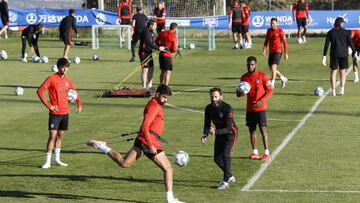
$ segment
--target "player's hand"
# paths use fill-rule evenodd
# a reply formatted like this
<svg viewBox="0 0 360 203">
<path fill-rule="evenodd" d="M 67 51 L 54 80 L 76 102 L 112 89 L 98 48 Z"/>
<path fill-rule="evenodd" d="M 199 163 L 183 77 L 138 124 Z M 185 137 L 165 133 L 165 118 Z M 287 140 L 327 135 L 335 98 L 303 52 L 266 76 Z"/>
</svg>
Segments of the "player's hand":
<svg viewBox="0 0 360 203">
<path fill-rule="evenodd" d="M 288 60 L 288 54 L 287 52 L 284 56 L 284 59 L 287 60 Z"/>
<path fill-rule="evenodd" d="M 207 138 L 208 136 L 207 135 L 203 135 L 201 138 L 201 142 L 202 144 L 206 144 L 207 142 Z"/>
<path fill-rule="evenodd" d="M 59 110 L 58 106 L 56 105 L 51 105 L 50 108 L 51 111 L 56 112 Z"/>
<path fill-rule="evenodd" d="M 157 151 L 155 147 L 153 146 L 149 146 L 149 153 L 151 154 L 155 154 L 156 156 L 157 152 Z"/>
<path fill-rule="evenodd" d="M 159 51 L 164 51 L 165 49 L 165 47 L 164 46 L 160 46 L 159 49 Z"/>
<path fill-rule="evenodd" d="M 215 128 L 211 127 L 210 128 L 209 134 L 211 135 L 215 135 Z"/>
<path fill-rule="evenodd" d="M 245 94 L 244 95 L 243 91 L 240 91 L 236 90 L 236 96 L 239 97 L 243 97 Z"/>
<path fill-rule="evenodd" d="M 266 56 L 266 49 L 263 49 L 262 54 L 262 56 Z"/>
<path fill-rule="evenodd" d="M 76 112 L 77 114 L 81 113 L 82 109 L 82 106 L 78 106 L 76 110 Z"/>
<path fill-rule="evenodd" d="M 323 56 L 322 63 L 325 67 L 326 65 L 326 56 Z"/>
<path fill-rule="evenodd" d="M 257 100 L 259 101 L 253 101 L 254 107 L 258 107 L 261 106 L 262 102 L 262 100 Z"/>
<path fill-rule="evenodd" d="M 230 24 L 229 22 L 228 26 L 231 30 L 232 27 L 231 22 Z"/>
</svg>

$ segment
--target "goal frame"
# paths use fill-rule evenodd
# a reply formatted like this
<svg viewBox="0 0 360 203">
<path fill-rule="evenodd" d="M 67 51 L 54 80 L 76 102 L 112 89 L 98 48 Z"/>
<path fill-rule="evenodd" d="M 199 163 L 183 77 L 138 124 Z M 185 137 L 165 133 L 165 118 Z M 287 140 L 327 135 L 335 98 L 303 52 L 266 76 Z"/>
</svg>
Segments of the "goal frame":
<svg viewBox="0 0 360 203">
<path fill-rule="evenodd" d="M 107 29 L 117 29 L 118 36 L 119 40 L 119 48 L 123 48 L 124 46 L 122 42 L 121 36 L 121 32 L 125 29 L 127 33 L 126 38 L 127 36 L 127 47 L 130 51 L 131 47 L 131 31 L 132 27 L 129 25 L 92 25 L 91 34 L 92 32 L 92 49 L 97 49 L 100 47 L 99 40 L 99 30 L 100 28 Z"/>
</svg>

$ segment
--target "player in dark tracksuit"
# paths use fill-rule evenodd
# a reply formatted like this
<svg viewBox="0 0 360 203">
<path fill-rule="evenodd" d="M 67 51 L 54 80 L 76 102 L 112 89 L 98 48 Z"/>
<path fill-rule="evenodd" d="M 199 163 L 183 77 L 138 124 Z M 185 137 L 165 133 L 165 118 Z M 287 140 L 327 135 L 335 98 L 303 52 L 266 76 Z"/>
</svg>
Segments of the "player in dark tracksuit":
<svg viewBox="0 0 360 203">
<path fill-rule="evenodd" d="M 63 58 L 68 58 L 68 54 L 71 47 L 72 39 L 72 32 L 74 31 L 76 34 L 76 36 L 78 32 L 77 31 L 76 24 L 75 11 L 74 9 L 70 9 L 69 11 L 69 15 L 63 18 L 60 24 L 59 29 L 59 33 L 60 39 L 64 42 L 65 46 L 64 49 Z"/>
<path fill-rule="evenodd" d="M 141 34 L 144 30 L 146 27 L 147 20 L 147 16 L 144 14 L 141 6 L 139 6 L 136 8 L 137 12 L 132 18 L 132 26 L 134 30 L 132 37 L 131 46 L 132 57 L 129 62 L 133 62 L 136 60 L 135 57 L 135 47 L 137 43 L 140 38 Z"/>
<path fill-rule="evenodd" d="M 160 46 L 158 46 L 155 42 L 154 32 L 156 29 L 157 25 L 155 21 L 151 20 L 147 22 L 147 27 L 141 34 L 140 40 L 139 55 L 141 63 L 142 71 L 141 75 L 142 83 L 143 88 L 151 88 L 152 86 L 152 82 L 154 65 L 152 53 L 153 48 L 155 50 L 164 51 L 166 47 Z"/>
<path fill-rule="evenodd" d="M 0 3 L 0 16 L 3 26 L 1 30 L 0 31 L 0 36 L 4 31 L 5 35 L 5 38 L 8 38 L 7 33 L 8 26 L 9 22 L 9 16 L 8 5 L 7 0 L 2 0 Z"/>
<path fill-rule="evenodd" d="M 26 28 L 22 31 L 21 40 L 22 38 L 22 45 L 21 56 L 23 60 L 24 63 L 26 59 L 25 55 L 26 47 L 26 43 L 28 43 L 31 48 L 32 46 L 37 56 L 40 57 L 40 54 L 38 46 L 38 42 L 39 36 L 41 32 L 42 26 L 41 24 L 36 24 L 38 25 L 31 25 Z"/>
<path fill-rule="evenodd" d="M 202 143 L 205 144 L 209 134 L 215 135 L 214 160 L 216 164 L 220 167 L 224 174 L 223 179 L 220 183 L 217 189 L 224 189 L 228 188 L 230 182 L 235 182 L 235 178 L 231 172 L 231 153 L 235 145 L 237 136 L 237 128 L 233 118 L 233 111 L 230 105 L 223 101 L 222 90 L 219 88 L 212 88 L 210 91 L 211 104 L 207 105 L 205 109 L 205 117 L 203 135 L 201 139 Z M 211 128 L 211 120 L 215 126 L 215 128 Z"/>
</svg>

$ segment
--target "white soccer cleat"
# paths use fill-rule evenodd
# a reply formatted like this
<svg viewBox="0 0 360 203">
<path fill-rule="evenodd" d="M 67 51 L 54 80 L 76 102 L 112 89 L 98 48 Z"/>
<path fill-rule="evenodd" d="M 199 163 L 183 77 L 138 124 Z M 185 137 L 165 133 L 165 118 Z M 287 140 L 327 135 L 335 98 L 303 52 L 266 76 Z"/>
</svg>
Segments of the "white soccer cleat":
<svg viewBox="0 0 360 203">
<path fill-rule="evenodd" d="M 41 168 L 43 169 L 47 169 L 51 167 L 51 163 L 46 162 L 44 165 L 43 164 Z"/>
<path fill-rule="evenodd" d="M 101 149 L 102 147 L 106 146 L 106 142 L 102 141 L 94 140 L 90 140 L 86 143 L 88 146 L 92 146 L 97 149 Z"/>
<path fill-rule="evenodd" d="M 303 43 L 307 43 L 305 36 L 304 37 L 303 35 L 302 40 Z"/>
<path fill-rule="evenodd" d="M 24 58 L 20 61 L 23 63 L 27 63 L 28 62 L 26 58 Z"/>
<path fill-rule="evenodd" d="M 236 182 L 236 178 L 233 176 L 231 176 L 228 181 L 228 183 L 235 183 Z"/>
<path fill-rule="evenodd" d="M 355 78 L 353 82 L 355 83 L 359 82 L 359 78 L 357 78 L 359 77 Z"/>
<path fill-rule="evenodd" d="M 217 189 L 219 190 L 223 190 L 229 188 L 229 183 L 225 182 L 226 181 L 221 181 L 218 186 Z"/>
<path fill-rule="evenodd" d="M 68 164 L 64 163 L 59 160 L 55 160 L 55 165 L 67 167 L 65 166 L 68 166 Z"/>
<path fill-rule="evenodd" d="M 167 203 L 185 203 L 185 202 L 178 200 L 180 199 L 175 198 L 172 200 L 167 200 Z"/>
<path fill-rule="evenodd" d="M 284 88 L 286 86 L 286 82 L 289 80 L 286 78 L 283 80 L 281 80 L 281 88 Z"/>
</svg>

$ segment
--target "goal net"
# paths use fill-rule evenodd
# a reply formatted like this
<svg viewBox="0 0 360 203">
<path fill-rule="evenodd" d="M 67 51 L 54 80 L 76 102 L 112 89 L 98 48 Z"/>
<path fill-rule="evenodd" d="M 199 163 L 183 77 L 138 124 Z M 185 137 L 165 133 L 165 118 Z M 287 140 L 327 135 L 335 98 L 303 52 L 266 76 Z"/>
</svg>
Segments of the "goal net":
<svg viewBox="0 0 360 203">
<path fill-rule="evenodd" d="M 101 47 L 106 48 L 112 48 L 110 47 L 119 48 L 124 48 L 131 49 L 131 26 L 127 25 L 93 25 L 92 28 L 92 47 L 93 49 L 97 49 Z"/>
<path fill-rule="evenodd" d="M 187 27 L 179 26 L 177 32 L 178 42 L 178 46 L 185 49 L 188 48 L 192 49 L 193 47 L 190 46 L 194 46 L 196 50 L 201 49 L 206 50 L 206 49 L 210 51 L 216 49 L 216 42 L 215 38 L 216 36 L 216 32 L 215 28 L 211 26 L 207 27 Z"/>
</svg>

